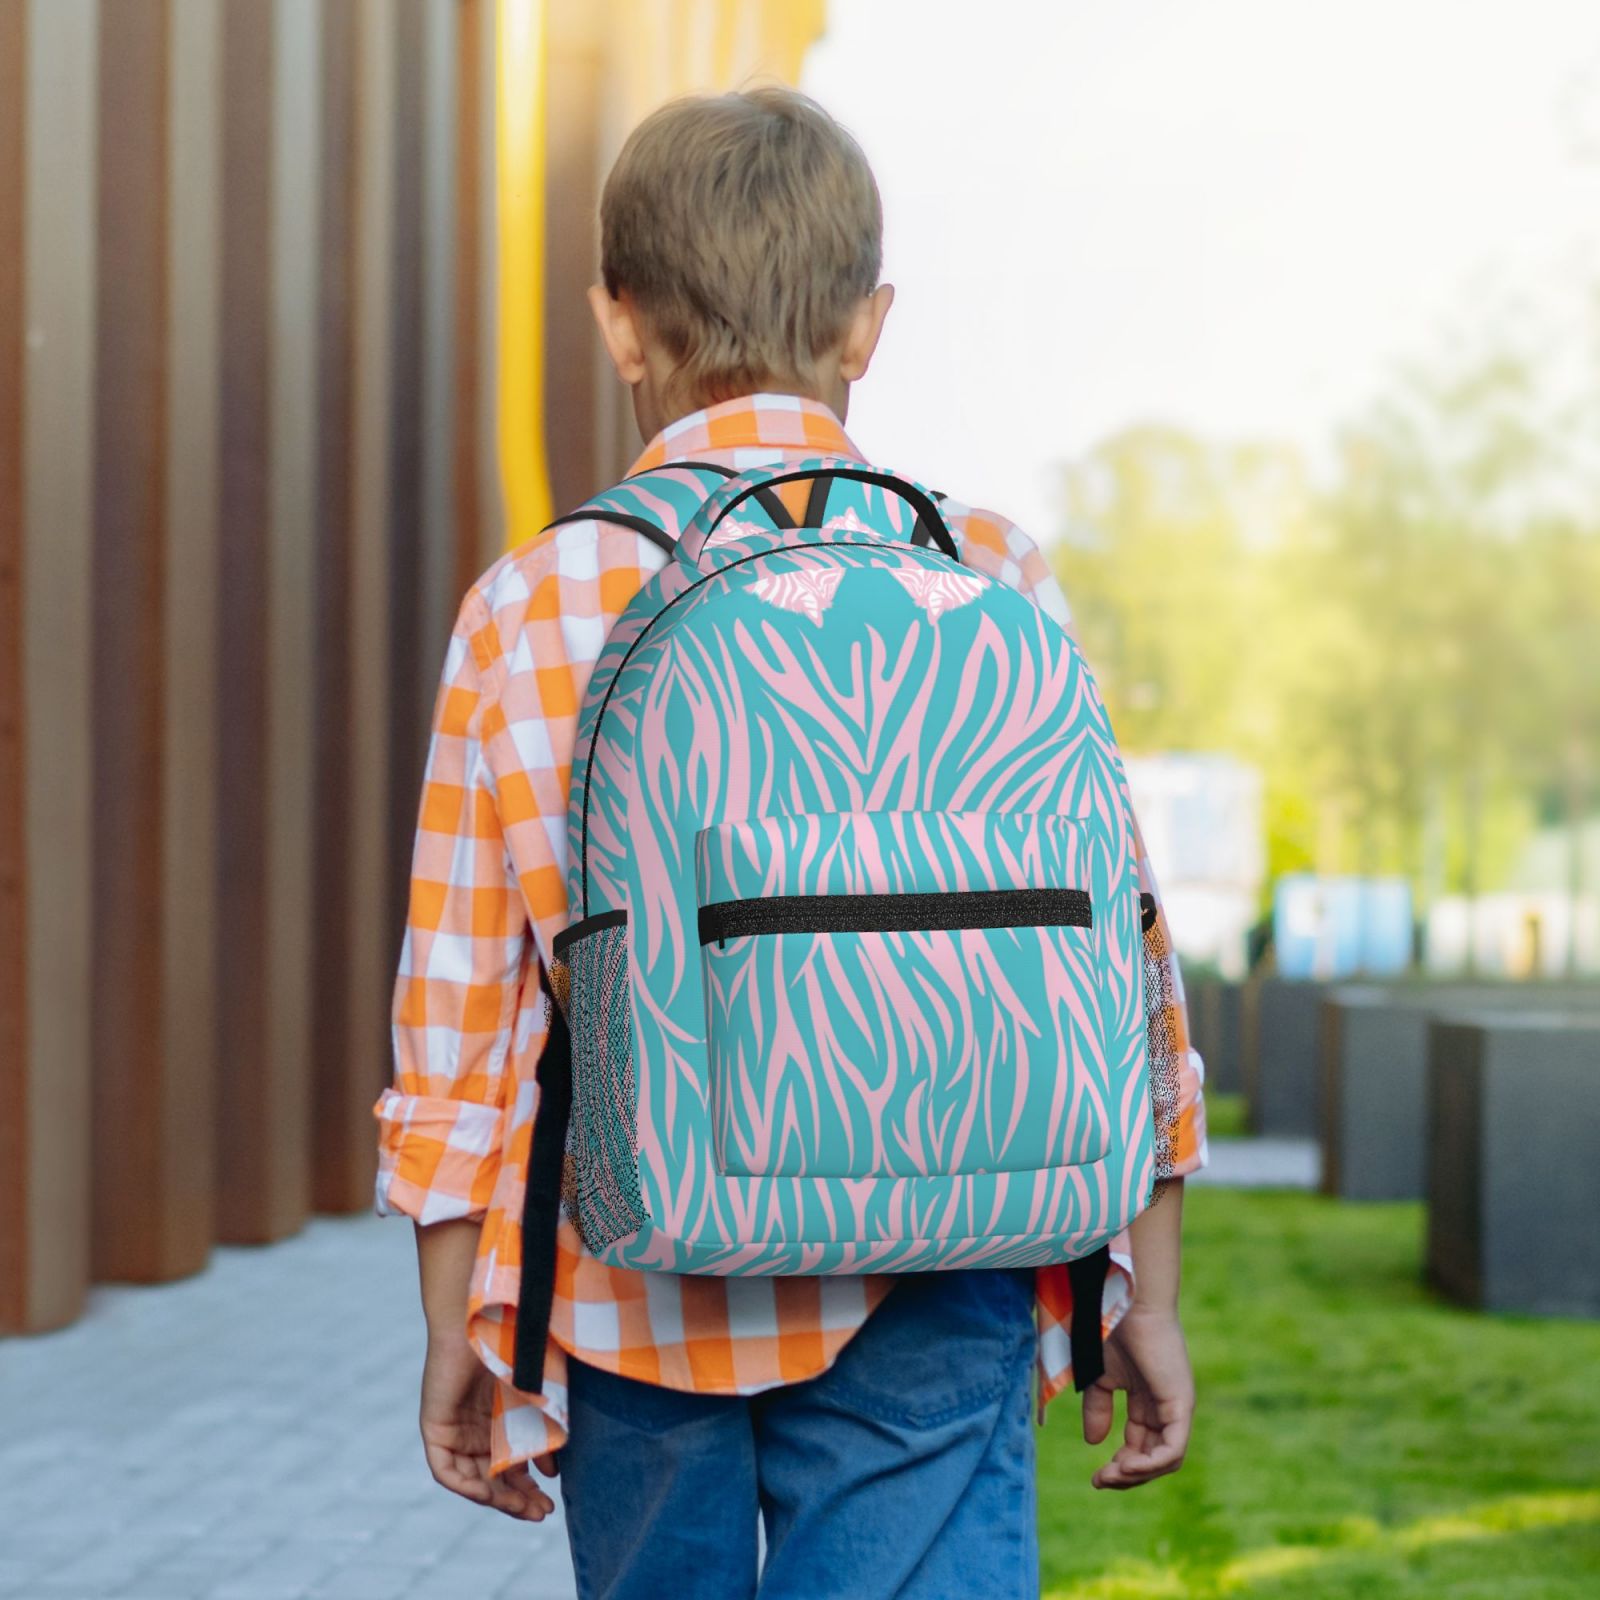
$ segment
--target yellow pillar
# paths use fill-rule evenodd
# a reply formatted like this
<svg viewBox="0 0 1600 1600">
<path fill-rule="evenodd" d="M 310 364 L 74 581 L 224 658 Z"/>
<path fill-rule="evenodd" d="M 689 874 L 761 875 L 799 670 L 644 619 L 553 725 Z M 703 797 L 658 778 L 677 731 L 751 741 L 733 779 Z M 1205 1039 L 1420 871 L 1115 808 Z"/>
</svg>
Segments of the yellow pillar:
<svg viewBox="0 0 1600 1600">
<path fill-rule="evenodd" d="M 550 521 L 552 514 L 543 430 L 544 184 L 545 160 L 544 105 L 544 0 L 498 0 L 496 23 L 496 212 L 499 360 L 497 429 L 508 547 L 525 540 Z"/>
<path fill-rule="evenodd" d="M 552 508 L 544 426 L 546 146 L 548 5 L 564 0 L 496 0 L 497 301 L 499 314 L 498 445 L 505 504 L 508 548 L 528 538 L 551 520 Z M 624 129 L 666 98 L 683 93 L 725 89 L 765 78 L 796 82 L 807 49 L 824 32 L 825 0 L 568 0 L 584 6 L 585 25 L 596 29 L 607 89 L 604 128 L 596 130 L 595 146 L 608 165 L 622 131 L 610 120 L 619 116 Z"/>
</svg>

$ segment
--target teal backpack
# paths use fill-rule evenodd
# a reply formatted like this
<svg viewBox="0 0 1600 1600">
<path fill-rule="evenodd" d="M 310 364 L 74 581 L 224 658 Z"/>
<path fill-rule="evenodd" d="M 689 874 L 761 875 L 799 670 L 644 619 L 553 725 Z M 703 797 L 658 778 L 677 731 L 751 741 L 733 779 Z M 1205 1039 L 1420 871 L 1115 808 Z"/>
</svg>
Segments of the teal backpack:
<svg viewBox="0 0 1600 1600">
<path fill-rule="evenodd" d="M 1095 1313 L 1074 1323 L 1079 1387 L 1098 1372 L 1098 1307 L 1109 1242 L 1150 1201 L 1155 1172 L 1145 1010 L 1142 911 L 1126 781 L 1110 725 L 1088 669 L 1068 633 L 1014 588 L 968 569 L 935 497 L 917 484 L 847 460 L 819 459 L 708 482 L 728 469 L 681 466 L 629 482 L 571 518 L 621 521 L 672 552 L 624 612 L 596 665 L 581 712 L 568 822 L 570 924 L 555 943 L 552 988 L 560 1011 L 542 1064 L 527 1208 L 517 1382 L 538 1376 L 550 1295 L 556 1191 L 588 1250 L 613 1267 L 694 1274 L 880 1273 L 1072 1263 L 1076 1298 Z M 798 526 L 774 490 L 803 480 L 811 488 Z"/>
</svg>

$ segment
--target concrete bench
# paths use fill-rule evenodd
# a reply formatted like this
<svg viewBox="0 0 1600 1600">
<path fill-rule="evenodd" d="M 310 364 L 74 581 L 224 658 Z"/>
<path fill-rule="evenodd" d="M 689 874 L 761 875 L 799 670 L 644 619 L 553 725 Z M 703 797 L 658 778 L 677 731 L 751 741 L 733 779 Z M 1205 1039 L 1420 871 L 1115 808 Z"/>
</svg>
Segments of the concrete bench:
<svg viewBox="0 0 1600 1600">
<path fill-rule="evenodd" d="M 1408 984 L 1352 985 L 1330 989 L 1323 1003 L 1320 1039 L 1320 1134 L 1323 1146 L 1322 1187 L 1326 1194 L 1353 1200 L 1421 1199 L 1426 1191 L 1426 1120 L 1429 1028 L 1434 1019 L 1464 1012 L 1600 1009 L 1600 986 L 1492 983 L 1478 985 Z"/>
<path fill-rule="evenodd" d="M 1600 1317 L 1600 1166 L 1594 1155 L 1600 1128 L 1600 1014 L 1503 1013 L 1435 1019 L 1429 1035 L 1427 1276 L 1433 1285 L 1456 1302 L 1489 1310 Z"/>
<path fill-rule="evenodd" d="M 1244 1086 L 1247 1097 L 1251 1132 L 1268 1137 L 1316 1137 L 1320 1127 L 1319 1058 L 1320 1005 L 1329 985 L 1320 981 L 1269 977 L 1256 980 L 1248 987 L 1245 1004 Z"/>
<path fill-rule="evenodd" d="M 1207 1091 L 1230 1094 L 1243 1092 L 1242 985 L 1227 979 L 1201 978 L 1191 985 L 1185 980 L 1192 1041 L 1205 1063 Z"/>
</svg>

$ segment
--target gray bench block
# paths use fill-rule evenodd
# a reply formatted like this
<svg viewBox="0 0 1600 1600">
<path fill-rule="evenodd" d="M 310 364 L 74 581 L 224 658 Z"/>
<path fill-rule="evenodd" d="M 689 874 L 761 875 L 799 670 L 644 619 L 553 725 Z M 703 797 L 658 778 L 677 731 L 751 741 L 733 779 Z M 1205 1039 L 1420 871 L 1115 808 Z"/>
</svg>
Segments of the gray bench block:
<svg viewBox="0 0 1600 1600">
<path fill-rule="evenodd" d="M 1425 1188 L 1426 1061 L 1430 1013 L 1425 1004 L 1396 1002 L 1387 989 L 1334 989 L 1324 1001 L 1321 1030 L 1321 1087 L 1322 1192 L 1355 1200 L 1420 1199 Z"/>
<path fill-rule="evenodd" d="M 1242 985 L 1230 980 L 1206 978 L 1185 986 L 1193 1044 L 1205 1063 L 1207 1089 L 1219 1093 L 1239 1093 L 1243 1091 Z"/>
<path fill-rule="evenodd" d="M 1320 1118 L 1319 1059 L 1320 1005 L 1329 985 L 1319 981 L 1267 977 L 1255 982 L 1249 1003 L 1248 1042 L 1245 1054 L 1245 1091 L 1248 1098 L 1250 1127 L 1255 1134 L 1271 1137 L 1317 1137 Z"/>
<path fill-rule="evenodd" d="M 1422 1198 L 1426 1190 L 1426 1110 L 1430 1021 L 1453 1014 L 1558 1008 L 1577 1011 L 1600 1008 L 1600 985 L 1572 986 L 1541 984 L 1424 985 L 1412 982 L 1393 985 L 1355 985 L 1331 989 L 1324 1002 L 1321 1035 L 1321 1135 L 1323 1146 L 1323 1192 L 1351 1200 L 1396 1200 Z"/>
<path fill-rule="evenodd" d="M 1600 1130 L 1600 1014 L 1561 1015 L 1504 1013 L 1434 1020 L 1429 1039 L 1427 1272 L 1431 1283 L 1453 1300 L 1485 1310 L 1600 1317 L 1600 1168 L 1594 1153 Z"/>
</svg>

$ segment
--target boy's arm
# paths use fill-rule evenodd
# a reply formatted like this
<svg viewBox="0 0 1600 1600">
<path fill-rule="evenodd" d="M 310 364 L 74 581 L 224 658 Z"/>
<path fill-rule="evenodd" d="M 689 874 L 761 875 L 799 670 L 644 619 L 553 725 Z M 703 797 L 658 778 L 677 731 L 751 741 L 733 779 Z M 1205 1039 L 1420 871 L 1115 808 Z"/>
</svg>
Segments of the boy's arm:
<svg viewBox="0 0 1600 1600">
<path fill-rule="evenodd" d="M 1170 1180 L 1162 1202 L 1144 1210 L 1129 1227 L 1135 1264 L 1135 1296 L 1105 1344 L 1105 1372 L 1083 1395 L 1084 1440 L 1093 1445 L 1102 1443 L 1112 1430 L 1117 1390 L 1126 1392 L 1124 1440 L 1112 1457 L 1091 1476 L 1094 1488 L 1127 1490 L 1179 1469 L 1188 1448 L 1195 1402 L 1194 1382 L 1177 1309 L 1181 1239 L 1182 1178 Z"/>
<path fill-rule="evenodd" d="M 380 1214 L 406 1214 L 421 1224 L 483 1218 L 497 1177 L 527 922 L 526 908 L 507 856 L 480 728 L 493 696 L 487 678 L 492 622 L 476 589 L 464 599 L 449 642 L 435 703 L 413 852 L 407 918 L 390 1011 L 394 1077 L 373 1108 L 379 1124 L 379 1169 L 375 1205 Z"/>
<path fill-rule="evenodd" d="M 378 1212 L 413 1217 L 427 1342 L 419 1420 L 428 1464 L 435 1480 L 460 1495 L 526 1520 L 541 1520 L 554 1506 L 523 1470 L 491 1475 L 494 1378 L 467 1338 L 469 1299 L 482 1219 L 499 1174 L 527 927 L 526 908 L 508 857 L 482 730 L 494 696 L 487 677 L 498 658 L 488 609 L 475 589 L 463 601 L 448 646 L 434 708 L 415 842 L 406 926 L 390 1011 L 395 1076 L 373 1108 L 379 1124 Z"/>
</svg>

